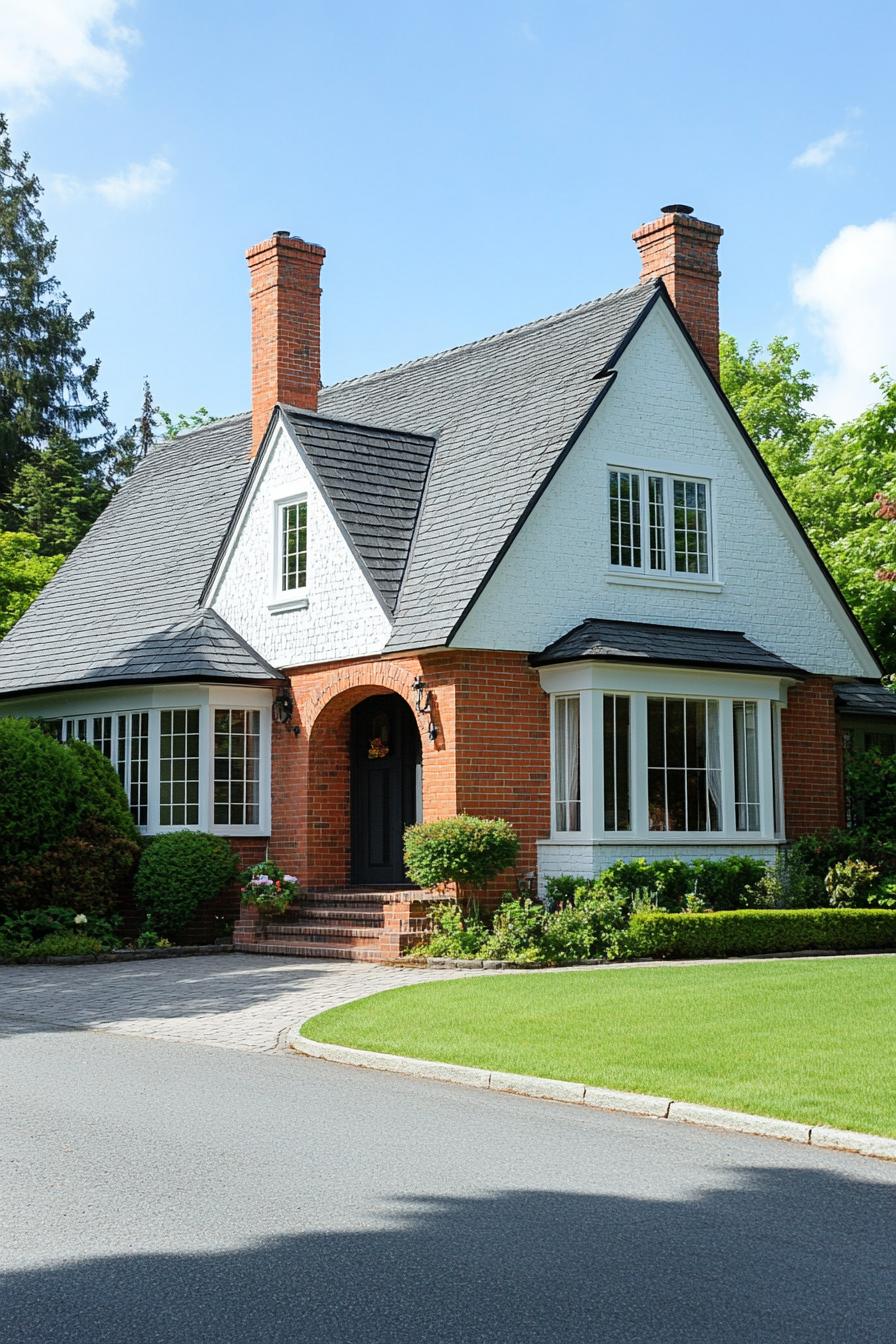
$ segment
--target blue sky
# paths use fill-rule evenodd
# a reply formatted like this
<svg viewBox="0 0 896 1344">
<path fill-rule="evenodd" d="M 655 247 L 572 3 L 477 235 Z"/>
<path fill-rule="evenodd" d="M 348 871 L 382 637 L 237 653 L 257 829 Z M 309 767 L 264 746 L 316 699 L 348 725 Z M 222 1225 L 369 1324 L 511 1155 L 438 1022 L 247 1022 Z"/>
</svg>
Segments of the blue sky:
<svg viewBox="0 0 896 1344">
<path fill-rule="evenodd" d="M 259 6 L 229 1 L 4 0 L 0 10 L 0 105 L 10 109 L 15 146 L 29 151 L 47 191 L 43 212 L 59 243 L 57 271 L 76 308 L 95 309 L 89 351 L 100 356 L 114 414 L 122 422 L 137 412 L 144 372 L 165 409 L 188 411 L 202 403 L 220 415 L 249 406 L 247 247 L 281 227 L 324 245 L 328 252 L 323 277 L 323 368 L 328 383 L 481 336 L 635 282 L 639 263 L 630 233 L 669 200 L 690 202 L 702 217 L 723 224 L 721 324 L 744 341 L 783 332 L 800 339 L 807 364 L 822 378 L 821 406 L 844 416 L 867 400 L 867 373 L 886 362 L 896 371 L 896 132 L 892 72 L 896 17 L 889 4 L 753 4 L 750 8 L 683 3 L 465 3 L 293 3 Z"/>
</svg>

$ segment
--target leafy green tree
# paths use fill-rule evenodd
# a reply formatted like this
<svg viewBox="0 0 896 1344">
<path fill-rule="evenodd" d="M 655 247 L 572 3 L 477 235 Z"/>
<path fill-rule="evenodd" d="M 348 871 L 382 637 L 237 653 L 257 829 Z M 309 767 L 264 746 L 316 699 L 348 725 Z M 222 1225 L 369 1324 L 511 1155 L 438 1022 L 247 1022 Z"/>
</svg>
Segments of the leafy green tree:
<svg viewBox="0 0 896 1344">
<path fill-rule="evenodd" d="M 164 428 L 164 436 L 167 440 L 176 438 L 180 433 L 212 423 L 221 417 L 212 415 L 203 405 L 191 414 L 181 412 L 174 416 L 163 410 L 158 411 Z"/>
<path fill-rule="evenodd" d="M 0 524 L 13 529 L 22 525 L 12 495 L 13 486 L 25 466 L 38 465 L 42 451 L 63 452 L 74 466 L 105 450 L 112 433 L 108 418 L 106 397 L 98 390 L 99 361 L 87 362 L 83 336 L 94 315 L 89 311 L 79 317 L 72 314 L 69 301 L 51 271 L 56 255 L 56 241 L 49 237 L 38 207 L 43 188 L 29 168 L 29 156 L 14 156 L 6 119 L 0 114 Z"/>
<path fill-rule="evenodd" d="M 64 558 L 62 554 L 47 556 L 41 554 L 38 538 L 26 532 L 1 532 L 0 537 L 0 639 L 8 632 L 60 566 Z"/>
<path fill-rule="evenodd" d="M 808 371 L 799 367 L 799 347 L 781 335 L 773 338 L 765 351 L 758 342 L 752 342 L 743 353 L 731 335 L 722 332 L 720 340 L 720 380 L 728 398 L 774 474 L 781 483 L 798 474 L 807 465 L 818 437 L 833 426 L 830 419 L 812 414 L 811 403 L 817 389 Z"/>
<path fill-rule="evenodd" d="M 878 652 L 887 671 L 896 671 L 896 592 L 877 576 L 893 565 L 892 535 L 878 495 L 896 498 L 896 385 L 886 372 L 871 376 L 878 393 L 876 401 L 856 418 L 840 425 L 811 413 L 815 386 L 809 374 L 799 367 L 799 347 L 778 336 L 765 351 L 755 342 L 742 354 L 731 336 L 723 336 L 720 344 L 722 385 L 839 587 Z"/>
</svg>

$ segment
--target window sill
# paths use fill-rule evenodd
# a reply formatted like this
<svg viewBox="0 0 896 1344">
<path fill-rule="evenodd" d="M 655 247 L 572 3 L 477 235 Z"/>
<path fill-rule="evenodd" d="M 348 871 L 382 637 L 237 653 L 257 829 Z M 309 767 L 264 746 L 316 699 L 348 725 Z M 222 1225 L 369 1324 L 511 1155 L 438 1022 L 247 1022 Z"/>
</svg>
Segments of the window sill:
<svg viewBox="0 0 896 1344">
<path fill-rule="evenodd" d="M 666 577 L 617 571 L 609 571 L 607 575 L 607 582 L 611 584 L 645 587 L 717 593 L 722 592 L 724 585 L 720 582 L 704 578 L 688 578 L 684 576 Z"/>
<path fill-rule="evenodd" d="M 306 596 L 297 596 L 295 597 L 271 600 L 268 604 L 268 610 L 273 614 L 299 610 L 307 609 L 309 605 L 309 598 Z"/>
<path fill-rule="evenodd" d="M 555 834 L 537 841 L 538 845 L 580 845 L 605 847 L 613 845 L 685 846 L 742 845 L 771 846 L 786 843 L 782 835 L 767 836 L 756 832 L 737 832 L 733 833 L 713 832 L 686 833 L 682 832 L 642 832 L 620 831 L 602 833 L 591 838 L 583 832 Z"/>
</svg>

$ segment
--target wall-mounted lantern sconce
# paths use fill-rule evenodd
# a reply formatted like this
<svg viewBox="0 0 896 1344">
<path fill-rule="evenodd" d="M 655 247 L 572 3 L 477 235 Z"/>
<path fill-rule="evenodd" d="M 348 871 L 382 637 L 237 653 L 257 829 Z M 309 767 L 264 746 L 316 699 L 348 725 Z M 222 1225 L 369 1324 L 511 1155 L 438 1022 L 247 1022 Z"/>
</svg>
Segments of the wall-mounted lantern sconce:
<svg viewBox="0 0 896 1344">
<path fill-rule="evenodd" d="M 288 689 L 282 688 L 272 702 L 272 718 L 274 722 L 289 727 L 297 738 L 302 730 L 298 724 L 291 724 L 294 712 L 294 703 Z"/>
<path fill-rule="evenodd" d="M 427 734 L 430 741 L 434 742 L 438 734 L 438 729 L 433 720 L 432 713 L 432 698 L 431 691 L 423 679 L 418 675 L 412 683 L 415 699 L 415 705 L 417 713 L 422 716 L 426 714 L 429 718 Z"/>
</svg>

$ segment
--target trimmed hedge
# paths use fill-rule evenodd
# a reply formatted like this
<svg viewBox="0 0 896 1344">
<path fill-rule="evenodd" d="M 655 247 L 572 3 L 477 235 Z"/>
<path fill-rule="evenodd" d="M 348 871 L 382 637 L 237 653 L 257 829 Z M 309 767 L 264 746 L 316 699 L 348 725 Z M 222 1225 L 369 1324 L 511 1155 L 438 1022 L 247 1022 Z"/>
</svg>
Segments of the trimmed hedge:
<svg viewBox="0 0 896 1344">
<path fill-rule="evenodd" d="M 683 958 L 706 958 L 810 950 L 864 950 L 896 947 L 896 911 L 844 908 L 822 909 L 744 910 L 695 914 L 654 911 L 637 913 L 632 916 L 627 937 L 628 956 L 668 959 Z"/>
</svg>

